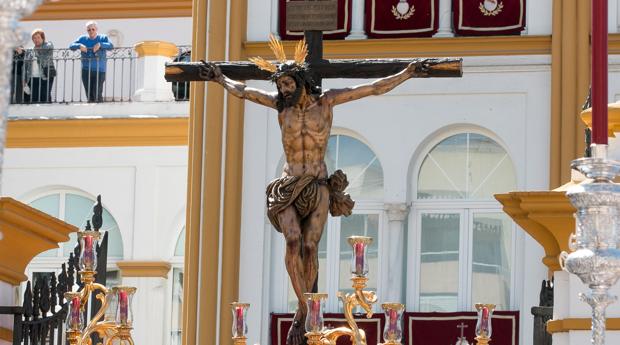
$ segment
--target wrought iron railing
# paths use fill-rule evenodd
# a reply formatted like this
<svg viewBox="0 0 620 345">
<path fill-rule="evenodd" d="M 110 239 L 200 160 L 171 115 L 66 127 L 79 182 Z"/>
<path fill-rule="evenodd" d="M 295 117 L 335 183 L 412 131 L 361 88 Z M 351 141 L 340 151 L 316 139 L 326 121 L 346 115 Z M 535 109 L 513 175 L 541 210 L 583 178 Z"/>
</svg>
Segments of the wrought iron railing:
<svg viewBox="0 0 620 345">
<path fill-rule="evenodd" d="M 60 49 L 53 49 L 51 54 L 31 49 L 25 50 L 24 54 L 14 56 L 11 85 L 11 103 L 16 104 L 47 103 L 113 102 L 127 102 L 131 100 L 135 90 L 135 64 L 136 54 L 133 48 L 115 48 L 105 51 L 106 57 L 84 58 L 80 50 Z"/>
<path fill-rule="evenodd" d="M 19 55 L 14 55 L 11 83 L 11 104 L 69 103 L 106 102 L 128 102 L 133 100 L 133 96 L 136 90 L 136 60 L 137 56 L 133 48 L 115 48 L 106 51 L 106 58 L 83 58 L 80 50 L 58 49 L 53 49 L 51 54 L 30 49 Z M 190 82 L 172 82 L 171 87 L 175 101 L 189 101 Z M 179 46 L 179 52 L 173 61 L 190 61 L 191 51 L 191 46 Z"/>
<path fill-rule="evenodd" d="M 553 318 L 553 281 L 542 281 L 539 306 L 535 306 L 531 308 L 531 312 L 534 317 L 533 338 L 533 345 L 552 345 L 552 335 L 548 333 L 546 328 L 547 322 Z"/>
<path fill-rule="evenodd" d="M 176 101 L 185 101 L 189 100 L 190 82 L 172 82 L 172 89 L 174 97 Z M 191 46 L 178 46 L 179 52 L 177 56 L 174 60 L 174 62 L 189 62 L 191 59 Z"/>
</svg>

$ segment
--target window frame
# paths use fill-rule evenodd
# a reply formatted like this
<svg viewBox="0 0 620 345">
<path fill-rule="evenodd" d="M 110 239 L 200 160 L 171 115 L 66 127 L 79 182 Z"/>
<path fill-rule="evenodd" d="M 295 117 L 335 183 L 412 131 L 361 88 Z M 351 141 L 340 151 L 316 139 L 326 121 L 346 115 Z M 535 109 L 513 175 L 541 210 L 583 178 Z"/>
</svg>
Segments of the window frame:
<svg viewBox="0 0 620 345">
<path fill-rule="evenodd" d="M 409 216 L 409 228 L 410 234 L 407 245 L 407 253 L 417 253 L 409 256 L 407 263 L 408 267 L 407 271 L 414 273 L 408 275 L 406 299 L 406 304 L 416 311 L 420 310 L 421 252 L 421 220 L 422 214 L 445 213 L 459 214 L 459 279 L 457 303 L 457 311 L 473 310 L 472 291 L 473 265 L 473 222 L 475 213 L 494 213 L 503 214 L 502 209 L 493 202 L 480 202 L 458 203 L 464 206 L 459 208 L 456 202 L 444 202 L 434 203 L 426 202 L 413 202 L 413 210 Z M 511 221 L 511 263 L 509 308 L 516 308 L 516 257 L 518 246 L 517 228 L 515 223 Z"/>
<path fill-rule="evenodd" d="M 471 133 L 485 136 L 504 149 L 515 168 L 513 156 L 506 146 L 494 135 L 487 131 L 474 128 L 457 128 L 446 132 L 426 142 L 424 149 L 420 151 L 410 177 L 411 184 L 412 206 L 408 216 L 408 238 L 406 243 L 408 256 L 406 261 L 407 271 L 414 274 L 407 274 L 406 304 L 409 310 L 420 311 L 421 241 L 421 217 L 423 213 L 458 213 L 462 215 L 459 221 L 459 280 L 457 306 L 457 311 L 469 311 L 474 309 L 472 302 L 473 254 L 473 214 L 478 213 L 503 213 L 501 204 L 493 199 L 417 199 L 419 176 L 424 161 L 428 154 L 439 144 L 450 137 L 461 134 Z M 521 273 L 518 258 L 522 256 L 522 249 L 523 235 L 518 233 L 516 223 L 511 220 L 511 261 L 509 310 L 517 307 L 520 299 L 518 296 L 522 289 L 522 284 L 518 283 L 517 278 Z M 515 169 L 515 187 L 517 189 L 519 178 Z"/>
<path fill-rule="evenodd" d="M 66 204 L 66 195 L 71 194 L 79 196 L 90 200 L 96 203 L 96 197 L 82 191 L 73 189 L 52 189 L 45 192 L 36 194 L 25 199 L 24 203 L 28 205 L 39 199 L 53 195 L 59 195 L 59 204 L 58 219 L 63 220 L 66 218 L 66 212 L 65 208 Z M 41 257 L 35 257 L 29 266 L 33 263 L 58 263 L 59 265 L 66 261 L 68 257 L 64 255 L 64 244 L 69 242 L 65 242 L 57 248 L 57 256 Z M 108 267 L 111 263 L 116 266 L 116 263 L 123 260 L 125 252 L 125 245 L 120 227 L 111 211 L 103 205 L 104 209 L 110 214 L 116 223 L 123 248 L 123 256 L 120 257 L 116 256 L 108 256 L 107 263 L 108 261 Z"/>
<path fill-rule="evenodd" d="M 42 257 L 36 257 L 27 265 L 26 272 L 27 279 L 32 281 L 35 272 L 52 272 L 58 275 L 61 271 L 61 264 L 67 263 L 68 257 L 64 255 L 64 246 L 70 243 L 70 241 L 59 243 L 59 247 L 55 249 L 57 254 L 56 256 Z M 64 220 L 66 217 L 66 195 L 71 194 L 85 198 L 90 200 L 96 203 L 96 198 L 89 194 L 80 190 L 65 188 L 54 188 L 41 193 L 37 193 L 25 198 L 25 204 L 29 205 L 36 200 L 53 195 L 59 195 L 58 202 L 58 219 Z M 119 227 L 119 233 L 123 247 L 123 257 L 112 256 L 108 256 L 107 261 L 107 272 L 120 271 L 117 266 L 117 262 L 124 260 L 124 241 Z M 20 284 L 21 291 L 25 291 L 27 282 Z M 107 211 L 114 219 L 118 227 L 119 226 L 113 214 L 104 206 Z M 73 246 L 77 243 L 78 242 L 73 242 Z"/>
</svg>

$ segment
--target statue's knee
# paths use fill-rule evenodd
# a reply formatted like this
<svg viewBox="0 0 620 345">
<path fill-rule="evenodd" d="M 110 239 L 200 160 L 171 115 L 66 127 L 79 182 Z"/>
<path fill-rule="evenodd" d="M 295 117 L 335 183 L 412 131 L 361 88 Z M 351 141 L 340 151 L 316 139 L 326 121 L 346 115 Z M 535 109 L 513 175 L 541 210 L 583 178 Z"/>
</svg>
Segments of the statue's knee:
<svg viewBox="0 0 620 345">
<path fill-rule="evenodd" d="M 300 234 L 296 233 L 291 234 L 290 232 L 285 238 L 286 244 L 289 249 L 295 248 L 299 248 L 299 247 L 301 243 L 301 238 Z"/>
<path fill-rule="evenodd" d="M 312 255 L 312 254 L 316 254 L 318 251 L 318 247 L 317 243 L 310 241 L 309 241 L 305 243 L 303 249 L 305 253 Z"/>
</svg>

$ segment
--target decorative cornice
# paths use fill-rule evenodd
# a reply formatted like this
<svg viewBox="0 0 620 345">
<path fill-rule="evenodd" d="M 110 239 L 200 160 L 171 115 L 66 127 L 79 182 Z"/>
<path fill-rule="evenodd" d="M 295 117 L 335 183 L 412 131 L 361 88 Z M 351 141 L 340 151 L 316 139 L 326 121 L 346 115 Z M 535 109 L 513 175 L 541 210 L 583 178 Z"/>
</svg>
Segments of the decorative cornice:
<svg viewBox="0 0 620 345">
<path fill-rule="evenodd" d="M 346 58 L 380 58 L 432 57 L 471 56 L 518 55 L 551 55 L 551 36 L 498 36 L 496 37 L 472 37 L 430 38 L 384 39 L 348 40 L 332 40 L 324 41 L 324 57 L 329 59 Z M 273 55 L 266 42 L 244 42 L 245 56 L 261 56 L 269 59 Z M 287 55 L 292 54 L 296 42 L 292 41 L 283 42 Z"/>
<path fill-rule="evenodd" d="M 324 58 L 373 58 L 382 57 L 386 58 L 423 57 L 460 56 L 491 56 L 514 55 L 551 55 L 551 36 L 528 36 L 506 36 L 430 38 L 343 40 L 324 41 Z M 255 56 L 272 57 L 272 53 L 268 46 L 267 42 L 244 42 L 245 56 Z M 620 54 L 620 33 L 609 34 L 609 54 Z M 283 41 L 287 54 L 293 54 L 295 41 Z"/>
<path fill-rule="evenodd" d="M 561 270 L 558 259 L 559 254 L 563 251 L 569 251 L 568 245 L 569 237 L 575 228 L 575 221 L 573 216 L 575 209 L 570 203 L 564 191 L 540 191 L 536 192 L 513 192 L 506 194 L 496 194 L 495 198 L 503 205 L 503 210 L 525 231 L 544 247 L 546 256 L 541 260 L 552 272 Z"/>
<path fill-rule="evenodd" d="M 192 17 L 192 0 L 117 0 L 95 1 L 71 0 L 60 0 L 52 1 L 48 0 L 43 4 L 30 16 L 23 20 L 61 20 L 80 19 L 84 20 L 91 19 L 134 18 L 157 18 L 180 17 Z"/>
<path fill-rule="evenodd" d="M 35 256 L 49 249 L 58 248 L 58 243 L 68 241 L 70 232 L 76 232 L 78 228 L 57 219 L 8 197 L 0 198 L 0 227 L 3 237 L 0 243 L 0 280 L 16 286 L 27 278 L 24 272 L 26 267 Z"/>
<path fill-rule="evenodd" d="M 153 277 L 168 278 L 168 273 L 171 269 L 171 265 L 169 262 L 159 261 L 120 261 L 115 264 L 120 268 L 122 277 Z"/>
<path fill-rule="evenodd" d="M 12 120 L 8 122 L 7 135 L 7 148 L 40 148 L 63 147 L 106 147 L 129 146 L 187 146 L 188 124 L 188 118 L 180 117 L 178 118 L 156 118 L 89 119 L 41 120 Z"/>
<path fill-rule="evenodd" d="M 138 43 L 134 45 L 134 49 L 139 57 L 150 56 L 156 56 L 173 57 L 177 55 L 179 50 L 177 46 L 172 43 L 168 42 L 160 41 L 144 41 Z"/>
<path fill-rule="evenodd" d="M 615 137 L 615 132 L 620 132 L 620 103 L 613 103 L 608 105 L 608 137 Z M 584 123 L 587 127 L 591 128 L 592 124 L 592 108 L 589 108 L 581 112 L 581 118 Z"/>
<path fill-rule="evenodd" d="M 565 332 L 582 330 L 583 331 L 587 331 L 591 330 L 592 320 L 591 318 L 568 318 L 566 319 L 551 320 L 547 322 L 547 332 L 552 333 L 550 334 Z M 620 330 L 620 318 L 607 318 L 606 323 L 606 329 L 616 331 Z"/>
</svg>

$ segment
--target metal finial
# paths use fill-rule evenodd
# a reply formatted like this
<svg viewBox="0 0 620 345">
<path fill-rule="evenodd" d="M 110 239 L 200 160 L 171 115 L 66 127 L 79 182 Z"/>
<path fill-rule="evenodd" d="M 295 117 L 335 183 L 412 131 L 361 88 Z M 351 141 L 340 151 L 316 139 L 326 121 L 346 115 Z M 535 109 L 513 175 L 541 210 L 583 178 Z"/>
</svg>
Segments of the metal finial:
<svg viewBox="0 0 620 345">
<path fill-rule="evenodd" d="M 97 202 L 93 208 L 92 224 L 95 231 L 99 231 L 101 229 L 103 221 L 102 222 L 102 217 L 103 209 L 101 201 L 101 195 L 97 195 Z"/>
</svg>

